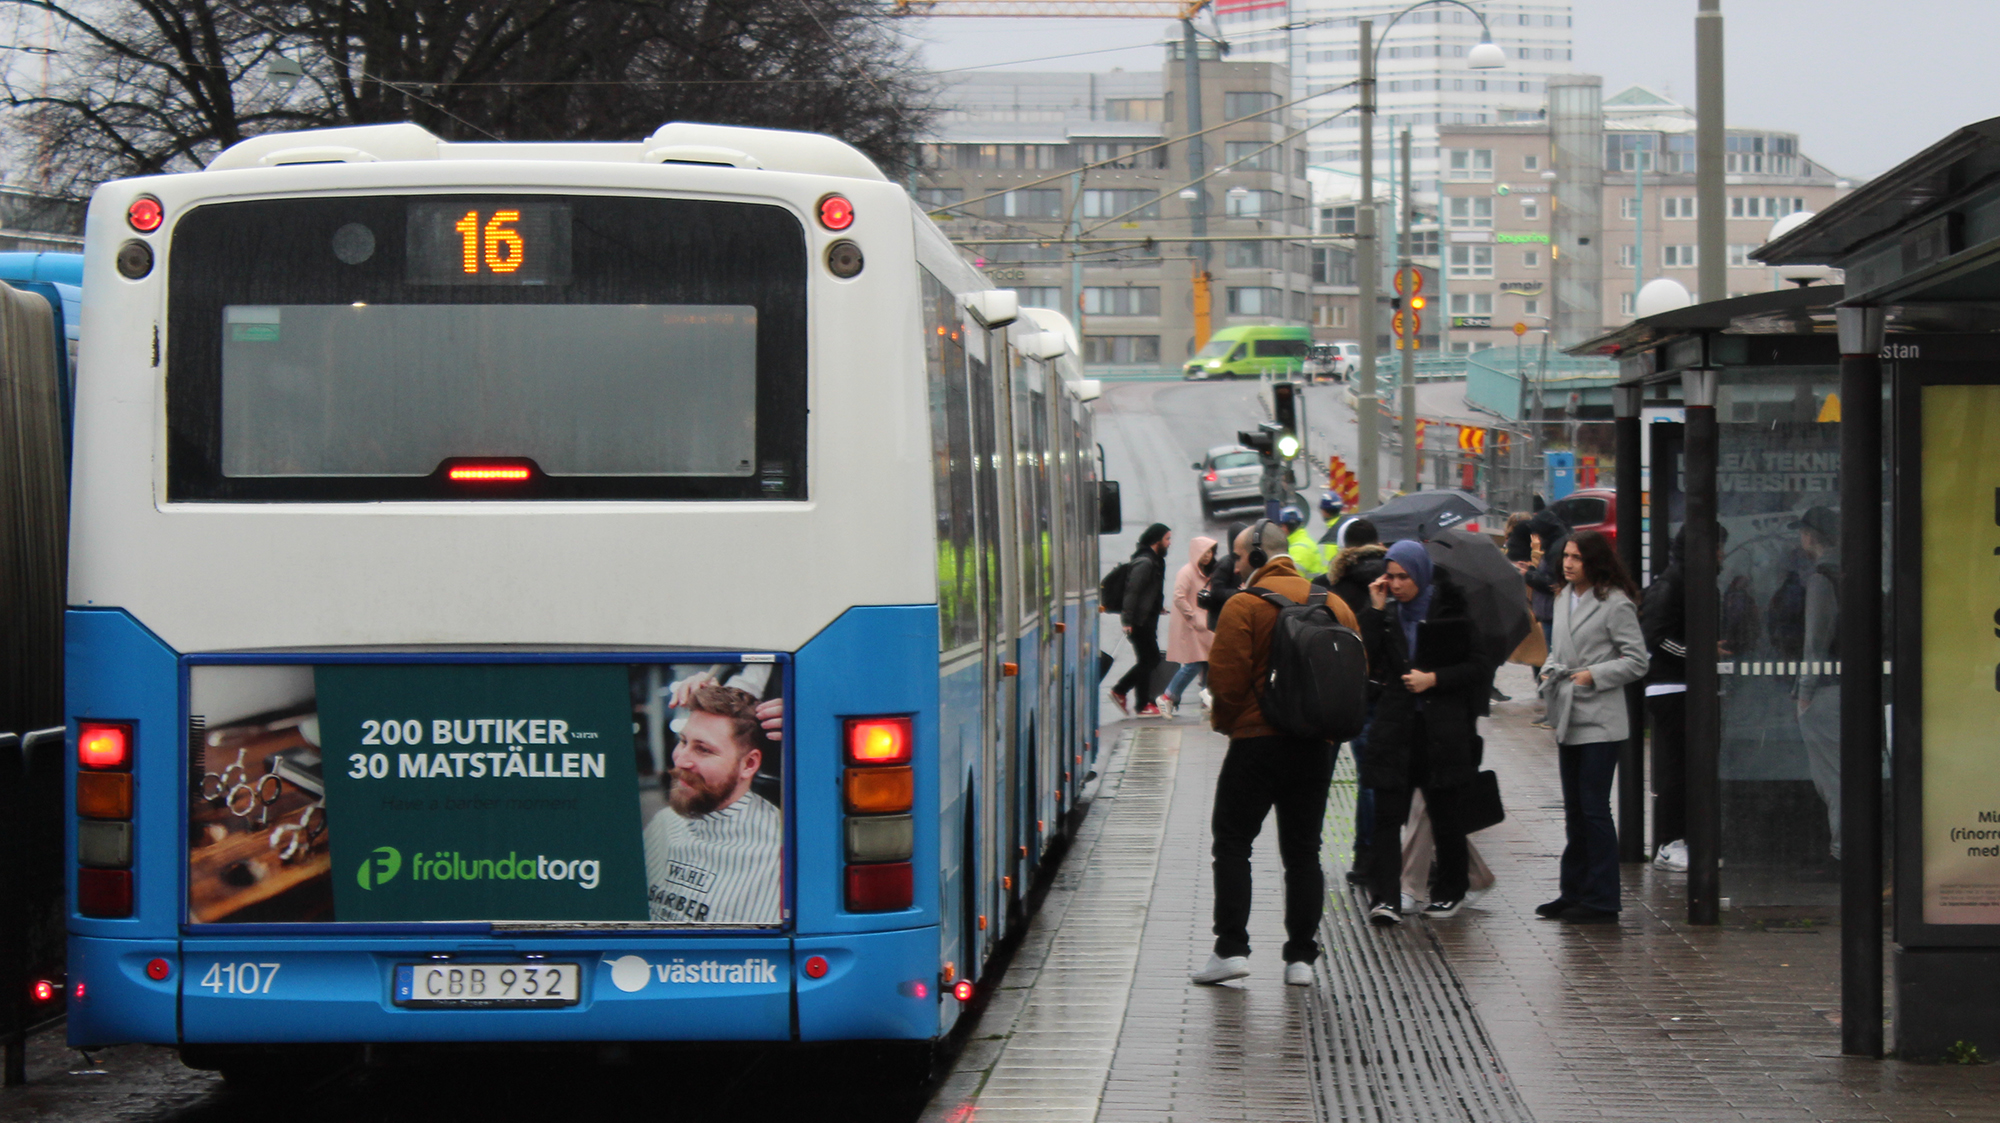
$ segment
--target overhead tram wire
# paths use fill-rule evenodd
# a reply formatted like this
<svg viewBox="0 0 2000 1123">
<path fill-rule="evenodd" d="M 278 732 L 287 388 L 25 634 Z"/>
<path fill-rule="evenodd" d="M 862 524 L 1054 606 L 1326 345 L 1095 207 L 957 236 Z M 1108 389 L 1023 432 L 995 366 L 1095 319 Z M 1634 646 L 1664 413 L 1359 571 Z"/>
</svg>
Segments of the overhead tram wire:
<svg viewBox="0 0 2000 1123">
<path fill-rule="evenodd" d="M 1190 133 L 1170 138 L 1159 143 L 1100 161 L 1065 170 L 1044 178 L 1030 181 L 930 210 L 925 213 L 935 218 L 952 210 L 1001 196 L 1013 191 L 1026 189 L 1061 180 L 1081 172 L 1095 170 L 1216 131 L 1275 113 L 1310 99 L 1358 85 L 1356 81 L 1333 86 L 1285 103 Z M 1355 110 L 1356 106 L 1349 106 L 1342 114 Z M 1331 120 L 1341 115 L 1336 114 L 1326 120 Z"/>
</svg>

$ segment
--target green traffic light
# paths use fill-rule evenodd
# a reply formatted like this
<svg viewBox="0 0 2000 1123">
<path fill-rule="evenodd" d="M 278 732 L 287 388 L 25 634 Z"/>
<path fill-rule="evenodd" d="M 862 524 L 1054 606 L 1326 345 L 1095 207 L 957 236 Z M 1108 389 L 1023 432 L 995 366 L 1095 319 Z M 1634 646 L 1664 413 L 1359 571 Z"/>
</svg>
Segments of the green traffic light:
<svg viewBox="0 0 2000 1123">
<path fill-rule="evenodd" d="M 1298 439 L 1293 434 L 1287 433 L 1281 436 L 1277 443 L 1277 451 L 1282 458 L 1288 460 L 1296 457 L 1300 448 Z"/>
</svg>

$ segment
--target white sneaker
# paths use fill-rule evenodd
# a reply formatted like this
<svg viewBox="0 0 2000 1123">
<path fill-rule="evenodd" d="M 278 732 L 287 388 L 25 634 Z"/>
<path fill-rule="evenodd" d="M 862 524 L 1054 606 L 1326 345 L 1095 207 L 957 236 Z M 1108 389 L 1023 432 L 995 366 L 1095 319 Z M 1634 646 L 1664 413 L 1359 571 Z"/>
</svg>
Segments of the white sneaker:
<svg viewBox="0 0 2000 1123">
<path fill-rule="evenodd" d="M 1684 840 L 1675 840 L 1661 845 L 1658 849 L 1652 864 L 1657 869 L 1674 872 L 1685 872 L 1689 867 L 1687 846 Z"/>
<path fill-rule="evenodd" d="M 1175 716 L 1178 707 L 1177 703 L 1170 695 L 1162 694 L 1156 701 L 1156 705 L 1163 719 L 1171 719 Z"/>
<path fill-rule="evenodd" d="M 1207 963 L 1202 969 L 1191 976 L 1193 982 L 1200 985 L 1214 985 L 1236 979 L 1247 977 L 1250 973 L 1247 957 L 1243 956 L 1221 957 L 1212 953 Z"/>
<path fill-rule="evenodd" d="M 1287 985 L 1298 986 L 1310 986 L 1313 982 L 1313 972 L 1311 964 L 1303 962 L 1288 962 L 1284 970 L 1284 981 Z"/>
<path fill-rule="evenodd" d="M 1212 708 L 1212 696 L 1208 688 L 1204 687 L 1199 692 L 1201 705 L 1205 711 Z"/>
</svg>

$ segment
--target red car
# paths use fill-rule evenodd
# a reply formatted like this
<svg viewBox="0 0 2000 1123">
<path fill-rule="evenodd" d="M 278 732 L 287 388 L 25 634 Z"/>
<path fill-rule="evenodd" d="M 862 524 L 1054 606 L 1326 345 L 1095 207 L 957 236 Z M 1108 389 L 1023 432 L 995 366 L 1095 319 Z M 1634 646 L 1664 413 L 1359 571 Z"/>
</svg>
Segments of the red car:
<svg viewBox="0 0 2000 1123">
<path fill-rule="evenodd" d="M 1601 532 L 1615 547 L 1617 536 L 1617 503 L 1615 490 L 1606 488 L 1589 488 L 1575 490 L 1569 495 L 1549 505 L 1549 509 L 1574 531 L 1591 530 Z"/>
</svg>

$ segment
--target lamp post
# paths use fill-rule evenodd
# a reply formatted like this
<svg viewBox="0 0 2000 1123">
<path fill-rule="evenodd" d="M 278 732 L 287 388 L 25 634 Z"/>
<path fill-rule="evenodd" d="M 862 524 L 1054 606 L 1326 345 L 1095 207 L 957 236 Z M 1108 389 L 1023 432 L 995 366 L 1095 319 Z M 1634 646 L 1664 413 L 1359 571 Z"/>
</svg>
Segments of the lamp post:
<svg viewBox="0 0 2000 1123">
<path fill-rule="evenodd" d="M 1359 25 L 1359 117 L 1362 196 L 1357 211 L 1357 259 L 1361 345 L 1357 395 L 1359 509 L 1366 510 L 1379 503 L 1379 406 L 1376 365 L 1378 344 L 1375 322 L 1379 279 L 1379 251 L 1373 193 L 1373 132 L 1376 90 L 1376 65 L 1381 41 L 1372 39 L 1373 21 L 1363 19 Z M 1482 41 L 1468 53 L 1467 68 L 1484 71 L 1505 66 L 1505 53 L 1495 45 L 1484 15 L 1463 0 L 1419 0 L 1393 15 L 1383 29 L 1384 37 L 1405 14 L 1427 5 L 1448 3 L 1467 10 L 1480 22 Z"/>
</svg>

